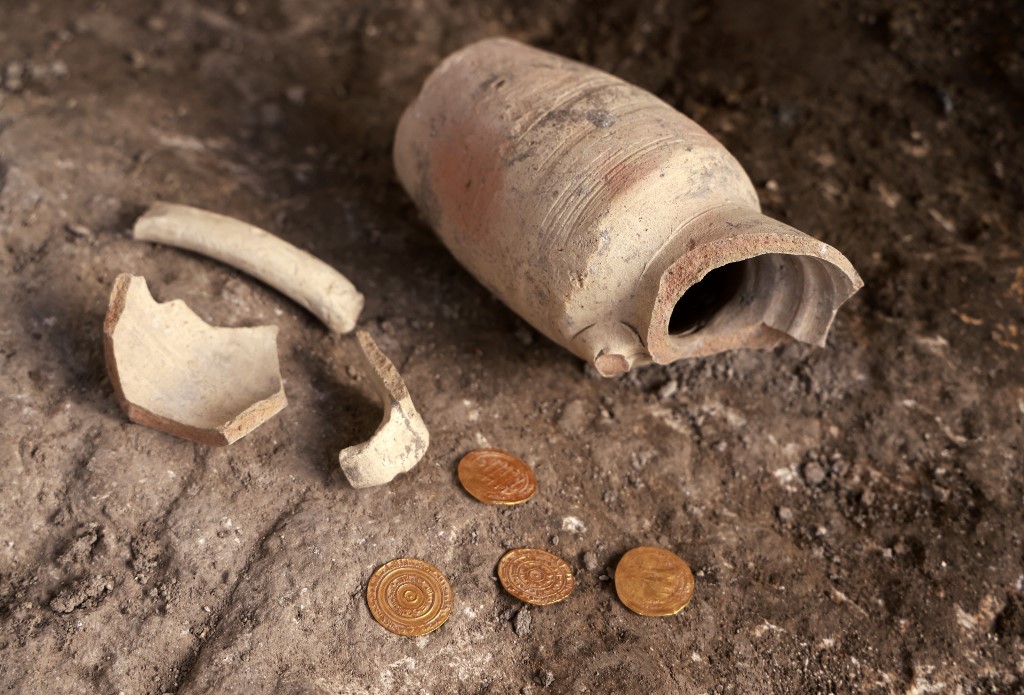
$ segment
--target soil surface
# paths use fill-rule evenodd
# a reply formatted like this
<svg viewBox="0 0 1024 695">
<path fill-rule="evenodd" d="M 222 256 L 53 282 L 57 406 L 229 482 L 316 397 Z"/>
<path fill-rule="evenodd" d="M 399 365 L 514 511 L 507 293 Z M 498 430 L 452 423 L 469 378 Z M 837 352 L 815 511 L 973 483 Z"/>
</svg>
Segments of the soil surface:
<svg viewBox="0 0 1024 695">
<path fill-rule="evenodd" d="M 1024 688 L 1024 147 L 1024 14 L 1018 2 L 580 2 L 417 0 L 99 0 L 0 0 L 0 691 L 27 693 L 496 693 L 1021 692 Z M 749 170 L 768 213 L 843 250 L 867 284 L 840 312 L 827 347 L 744 351 L 601 380 L 498 303 L 449 256 L 394 180 L 389 149 L 398 115 L 438 59 L 474 39 L 503 34 L 591 63 L 654 91 L 717 135 Z M 129 422 L 116 403 L 102 354 L 101 326 L 113 280 L 121 271 L 144 275 L 158 301 L 180 298 L 214 325 L 276 324 L 289 408 L 231 447 L 207 448 Z M 155 198 L 205 207 L 266 227 L 341 269 L 368 298 L 361 322 L 401 370 L 432 434 L 429 453 L 414 471 L 383 487 L 355 491 L 338 471 L 337 451 L 372 432 L 379 416 L 352 337 L 334 337 L 285 297 L 214 261 L 130 239 L 130 223 Z M 401 555 L 422 558 L 442 568 L 455 591 L 455 613 L 439 631 L 422 638 L 393 637 L 372 620 L 363 593 L 374 568 Z M 619 604 L 609 577 L 627 549 L 644 544 L 670 547 L 691 563 L 698 585 L 693 603 L 674 619 L 641 618 Z M 454 467 L 462 454 L 483 444 L 512 450 L 534 465 L 540 488 L 534 500 L 510 510 L 480 505 L 458 487 Z M 528 544 L 550 549 L 574 564 L 577 592 L 563 604 L 527 609 L 499 588 L 495 567 L 504 550 Z"/>
</svg>

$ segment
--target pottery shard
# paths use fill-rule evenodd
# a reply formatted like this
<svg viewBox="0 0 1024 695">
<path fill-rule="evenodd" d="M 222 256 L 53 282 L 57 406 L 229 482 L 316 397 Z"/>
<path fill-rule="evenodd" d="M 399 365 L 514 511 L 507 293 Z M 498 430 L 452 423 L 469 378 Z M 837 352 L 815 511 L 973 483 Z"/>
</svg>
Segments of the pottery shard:
<svg viewBox="0 0 1024 695">
<path fill-rule="evenodd" d="M 259 228 L 236 219 L 184 205 L 156 202 L 135 224 L 133 234 L 136 239 L 161 243 L 192 251 L 218 260 L 249 274 L 288 296 L 318 317 L 330 330 L 340 333 L 353 331 L 364 304 L 364 298 L 344 275 L 312 255 Z"/>
<path fill-rule="evenodd" d="M 276 347 L 277 327 L 219 328 L 208 325 L 179 300 L 158 304 L 149 293 L 145 278 L 123 274 L 116 279 L 104 325 L 104 342 L 107 367 L 120 405 L 132 421 L 203 444 L 226 445 L 238 440 L 284 408 L 287 402 L 282 385 Z"/>
<path fill-rule="evenodd" d="M 425 424 L 414 406 L 407 387 L 394 365 L 381 351 L 371 336 L 366 331 L 357 331 L 357 338 L 361 348 L 366 371 L 384 407 L 382 422 L 372 436 L 366 441 L 342 450 L 339 455 L 340 465 L 349 482 L 356 488 L 368 487 L 388 483 L 397 475 L 412 469 L 425 454 L 429 444 L 429 434 Z"/>
</svg>

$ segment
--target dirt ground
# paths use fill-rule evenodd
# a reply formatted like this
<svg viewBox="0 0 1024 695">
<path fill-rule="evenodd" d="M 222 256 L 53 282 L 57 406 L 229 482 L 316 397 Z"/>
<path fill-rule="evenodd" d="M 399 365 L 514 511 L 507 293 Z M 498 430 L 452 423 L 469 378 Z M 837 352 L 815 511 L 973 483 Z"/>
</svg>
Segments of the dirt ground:
<svg viewBox="0 0 1024 695">
<path fill-rule="evenodd" d="M 648 2 L 212 0 L 0 0 L 0 690 L 23 693 L 497 693 L 1024 692 L 1024 192 L 1024 11 L 1017 2 Z M 389 149 L 397 116 L 440 57 L 476 38 L 506 34 L 599 66 L 656 92 L 717 135 L 748 169 L 769 213 L 836 246 L 852 260 L 867 284 L 840 312 L 827 348 L 740 352 L 602 380 L 516 318 L 461 269 L 426 227 L 394 178 Z M 158 300 L 180 298 L 215 325 L 276 324 L 289 408 L 233 446 L 209 449 L 128 422 L 115 401 L 102 356 L 101 325 L 113 279 L 122 271 L 144 275 Z M 383 487 L 354 491 L 338 471 L 336 452 L 374 430 L 377 416 L 352 337 L 333 338 L 291 301 L 216 262 L 129 239 L 130 222 L 157 197 L 209 208 L 263 225 L 336 265 L 367 295 L 362 322 L 401 369 L 432 433 L 430 452 L 414 471 Z M 455 613 L 440 631 L 418 639 L 393 637 L 372 621 L 363 594 L 371 570 L 399 555 L 423 558 L 443 569 L 455 590 Z M 640 543 L 671 547 L 692 564 L 698 585 L 692 605 L 674 619 L 641 619 L 618 603 L 609 577 L 620 554 Z M 512 510 L 481 506 L 459 489 L 454 472 L 459 456 L 482 443 L 509 449 L 533 464 L 541 487 L 536 499 Z M 494 570 L 504 550 L 528 544 L 552 549 L 575 565 L 578 590 L 561 605 L 527 609 L 499 589 Z"/>
</svg>

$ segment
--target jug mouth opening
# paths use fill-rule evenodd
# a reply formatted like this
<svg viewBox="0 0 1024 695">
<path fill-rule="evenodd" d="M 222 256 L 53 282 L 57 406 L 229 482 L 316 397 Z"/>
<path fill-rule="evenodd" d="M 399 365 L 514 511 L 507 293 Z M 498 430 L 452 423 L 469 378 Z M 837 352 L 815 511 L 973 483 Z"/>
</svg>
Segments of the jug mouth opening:
<svg viewBox="0 0 1024 695">
<path fill-rule="evenodd" d="M 702 278 L 685 290 L 676 301 L 670 316 L 667 329 L 670 336 L 680 337 L 692 334 L 705 328 L 721 310 L 737 299 L 745 278 L 749 273 L 750 260 L 743 260 L 718 267 L 711 270 Z"/>
<path fill-rule="evenodd" d="M 772 236 L 747 237 L 740 246 L 735 240 L 720 240 L 677 259 L 661 277 L 654 300 L 650 321 L 645 329 L 645 346 L 653 362 L 664 364 L 683 358 L 703 356 L 738 348 L 768 349 L 791 339 L 822 346 L 837 309 L 860 285 L 860 280 L 844 258 L 826 246 L 825 254 L 817 253 L 824 245 L 812 241 L 813 247 Z"/>
<path fill-rule="evenodd" d="M 662 307 L 657 331 L 660 335 L 659 346 L 655 347 L 661 358 L 669 361 L 683 357 L 699 356 L 741 347 L 766 348 L 779 343 L 791 329 L 790 323 L 806 300 L 807 270 L 803 257 L 778 253 L 766 253 L 752 257 L 725 262 L 711 269 L 691 283 L 663 292 L 659 300 Z"/>
</svg>

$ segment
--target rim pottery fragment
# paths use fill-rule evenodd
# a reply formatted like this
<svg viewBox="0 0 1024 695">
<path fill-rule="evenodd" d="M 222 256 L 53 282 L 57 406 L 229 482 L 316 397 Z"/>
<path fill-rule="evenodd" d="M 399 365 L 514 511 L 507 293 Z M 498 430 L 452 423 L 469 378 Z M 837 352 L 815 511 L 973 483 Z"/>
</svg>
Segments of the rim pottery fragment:
<svg viewBox="0 0 1024 695">
<path fill-rule="evenodd" d="M 346 277 L 329 265 L 312 255 L 259 228 L 236 219 L 184 205 L 157 202 L 135 222 L 133 238 L 174 246 L 213 258 L 253 276 L 294 300 L 319 318 L 330 330 L 344 334 L 353 330 L 364 305 L 364 298 Z"/>
<path fill-rule="evenodd" d="M 863 285 L 851 263 L 833 247 L 761 213 L 756 190 L 738 161 L 703 128 L 650 93 L 596 69 L 507 39 L 489 39 L 471 45 L 446 58 L 426 80 L 419 95 L 403 114 L 396 133 L 394 159 L 400 181 L 453 255 L 484 285 L 543 334 L 593 364 L 602 375 L 613 376 L 650 361 L 661 364 L 736 348 L 767 348 L 791 339 L 822 346 L 839 306 Z"/>
<path fill-rule="evenodd" d="M 365 371 L 383 405 L 384 411 L 382 421 L 373 435 L 365 442 L 343 449 L 339 454 L 340 467 L 353 487 L 362 488 L 388 483 L 397 475 L 412 469 L 425 454 L 429 444 L 429 432 L 413 403 L 407 387 L 394 365 L 381 351 L 369 333 L 360 330 L 356 334 L 362 353 Z"/>
<path fill-rule="evenodd" d="M 180 300 L 158 303 L 151 297 L 145 278 L 122 274 L 116 279 L 104 325 L 104 343 L 107 368 L 120 405 L 131 421 L 202 444 L 218 446 L 229 444 L 241 438 L 284 408 L 287 403 L 280 374 L 276 345 L 277 327 L 226 328 L 209 326 Z"/>
</svg>

